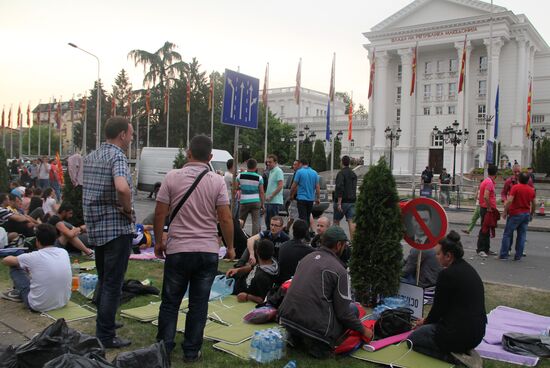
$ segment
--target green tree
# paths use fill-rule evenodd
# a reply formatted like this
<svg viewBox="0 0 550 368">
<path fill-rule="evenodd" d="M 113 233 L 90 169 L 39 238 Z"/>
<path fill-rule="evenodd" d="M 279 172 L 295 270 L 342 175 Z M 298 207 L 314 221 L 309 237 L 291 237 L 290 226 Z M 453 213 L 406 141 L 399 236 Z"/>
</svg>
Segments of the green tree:
<svg viewBox="0 0 550 368">
<path fill-rule="evenodd" d="M 31 127 L 30 131 L 31 149 L 31 153 L 34 155 L 48 155 L 48 127 L 47 123 L 43 123 L 39 125 L 37 123 Z M 52 134 L 51 141 L 51 151 L 53 156 L 58 149 L 59 145 L 59 138 L 58 131 L 52 122 L 52 126 L 51 133 Z M 23 152 L 25 154 L 29 153 L 28 152 L 29 130 L 27 128 L 23 133 L 22 141 L 23 140 L 22 146 Z M 38 145 L 40 139 L 40 153 L 38 153 Z"/>
<path fill-rule="evenodd" d="M 379 297 L 394 295 L 398 291 L 403 257 L 402 247 L 400 243 L 404 233 L 395 181 L 384 158 L 381 158 L 377 165 L 372 166 L 363 179 L 356 207 L 356 229 L 353 241 L 352 255 L 350 265 L 352 285 L 360 302 L 369 305 L 376 304 Z"/>
<path fill-rule="evenodd" d="M 299 152 L 299 159 L 307 159 L 310 164 L 311 164 L 313 155 L 313 142 L 308 139 L 300 143 Z"/>
<path fill-rule="evenodd" d="M 64 184 L 62 192 L 63 198 L 63 202 L 69 203 L 73 208 L 73 216 L 69 222 L 75 226 L 80 226 L 84 224 L 83 214 L 82 199 L 82 186 L 75 187 L 72 182 L 69 174 L 68 169 L 64 174 Z"/>
<path fill-rule="evenodd" d="M 313 168 L 318 172 L 326 171 L 327 170 L 326 165 L 326 157 L 324 144 L 322 140 L 316 140 L 314 146 L 313 155 L 311 164 L 312 168 Z"/>
<path fill-rule="evenodd" d="M 96 81 L 93 88 L 89 91 L 87 100 L 86 101 L 86 146 L 86 150 L 82 151 L 88 152 L 96 148 L 96 120 L 97 92 L 100 87 L 100 106 L 101 110 L 100 129 L 101 142 L 105 140 L 103 132 L 104 125 L 110 113 L 110 106 L 107 102 L 107 94 L 103 87 L 101 80 L 98 88 L 97 81 Z M 77 147 L 82 149 L 82 145 L 83 123 L 75 123 L 74 128 L 74 145 Z M 82 104 L 84 100 L 80 100 L 78 106 Z"/>
<path fill-rule="evenodd" d="M 334 143 L 334 164 L 333 166 L 335 170 L 340 168 L 341 158 L 341 149 L 342 147 L 340 139 L 336 139 Z M 332 152 L 329 152 L 329 154 L 327 160 L 327 169 L 330 170 L 330 165 L 332 157 Z"/>
<path fill-rule="evenodd" d="M 0 150 L 0 192 L 8 192 L 9 187 L 10 177 L 9 170 L 7 164 L 7 158 L 5 153 L 3 149 L 1 147 Z"/>
<path fill-rule="evenodd" d="M 180 146 L 178 150 L 178 153 L 175 158 L 173 164 L 173 168 L 176 169 L 180 169 L 184 166 L 186 162 L 186 158 L 183 146 Z"/>
<path fill-rule="evenodd" d="M 118 74 L 114 82 L 115 83 L 112 87 L 112 93 L 109 99 L 109 106 L 112 106 L 112 99 L 115 98 L 116 114 L 120 116 L 128 116 L 128 109 L 129 97 L 132 91 L 132 86 L 129 79 L 128 75 L 123 68 Z M 109 117 L 110 115 L 110 107 L 109 110 Z"/>
<path fill-rule="evenodd" d="M 537 146 L 535 152 L 534 165 L 533 165 L 536 172 L 550 174 L 550 139 L 545 138 L 541 141 L 537 142 Z"/>
</svg>

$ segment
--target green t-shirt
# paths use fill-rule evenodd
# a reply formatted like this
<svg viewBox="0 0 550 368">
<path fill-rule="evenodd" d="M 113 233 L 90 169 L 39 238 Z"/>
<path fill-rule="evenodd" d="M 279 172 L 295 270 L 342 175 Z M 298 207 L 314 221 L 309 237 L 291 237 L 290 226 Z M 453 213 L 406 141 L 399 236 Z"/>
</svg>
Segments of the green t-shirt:
<svg viewBox="0 0 550 368">
<path fill-rule="evenodd" d="M 268 202 L 267 199 L 277 189 L 278 181 L 284 181 L 284 175 L 282 170 L 278 166 L 270 170 L 268 180 L 268 184 L 266 192 L 266 203 L 275 204 L 283 204 L 283 189 L 280 190 L 278 194 L 274 196 L 272 200 Z"/>
</svg>

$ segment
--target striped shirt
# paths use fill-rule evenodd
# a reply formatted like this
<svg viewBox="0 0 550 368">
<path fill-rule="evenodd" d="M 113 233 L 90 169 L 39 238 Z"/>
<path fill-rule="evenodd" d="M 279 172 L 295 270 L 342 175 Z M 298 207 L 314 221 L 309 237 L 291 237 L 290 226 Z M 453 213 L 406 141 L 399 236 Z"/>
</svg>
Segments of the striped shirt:
<svg viewBox="0 0 550 368">
<path fill-rule="evenodd" d="M 14 213 L 8 209 L 1 207 L 0 208 L 0 226 L 4 225 Z"/>
<path fill-rule="evenodd" d="M 260 190 L 260 186 L 263 186 L 263 179 L 260 175 L 255 172 L 248 172 L 248 171 L 239 174 L 237 178 L 241 192 L 240 204 L 260 203 L 260 198 L 259 192 Z"/>
<path fill-rule="evenodd" d="M 132 182 L 127 159 L 122 149 L 115 145 L 108 143 L 103 143 L 100 148 L 92 152 L 84 158 L 83 207 L 84 220 L 87 226 L 89 238 L 92 244 L 96 246 L 101 246 L 122 235 L 133 234 L 134 228 L 130 220 L 119 211 L 120 204 L 118 200 L 114 181 L 115 177 L 125 177 L 132 193 Z"/>
</svg>

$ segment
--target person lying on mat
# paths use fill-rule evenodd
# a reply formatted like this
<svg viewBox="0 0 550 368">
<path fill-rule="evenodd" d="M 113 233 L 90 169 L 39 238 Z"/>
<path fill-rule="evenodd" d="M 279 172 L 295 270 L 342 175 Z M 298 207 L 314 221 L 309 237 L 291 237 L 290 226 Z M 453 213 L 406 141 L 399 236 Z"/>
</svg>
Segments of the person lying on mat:
<svg viewBox="0 0 550 368">
<path fill-rule="evenodd" d="M 421 319 L 416 323 L 417 328 L 412 332 L 409 338 L 413 350 L 452 363 L 462 362 L 466 359 L 470 359 L 474 348 L 483 340 L 487 321 L 484 300 L 484 287 L 481 279 L 475 269 L 463 259 L 464 252 L 458 232 L 452 231 L 436 245 L 436 257 L 443 268 L 437 279 L 433 306 L 428 315 L 425 319 Z"/>
<path fill-rule="evenodd" d="M 358 317 L 358 309 L 352 301 L 349 276 L 340 257 L 347 246 L 348 240 L 346 234 L 340 227 L 332 226 L 321 237 L 321 248 L 307 255 L 299 262 L 292 282 L 279 309 L 280 322 L 287 330 L 293 346 L 304 349 L 315 358 L 328 358 L 334 350 L 346 337 L 348 330 L 355 330 L 368 339 L 372 339 L 372 331 L 364 327 Z"/>
<path fill-rule="evenodd" d="M 36 241 L 37 251 L 16 256 L 5 257 L 1 263 L 10 267 L 10 276 L 14 284 L 14 288 L 1 294 L 1 298 L 17 302 L 23 302 L 31 311 L 43 312 L 64 307 L 68 302 L 71 295 L 72 272 L 69 256 L 65 249 L 54 246 L 57 236 L 56 228 L 49 224 L 39 224 L 36 229 Z"/>
<path fill-rule="evenodd" d="M 274 243 L 267 239 L 263 239 L 259 241 L 255 250 L 256 258 L 260 261 L 255 266 L 247 265 L 237 268 L 233 268 L 227 271 L 226 277 L 234 277 L 236 281 L 233 294 L 236 295 L 239 302 L 251 301 L 259 304 L 263 302 L 267 294 L 271 288 L 279 271 L 279 267 L 277 261 L 273 258 L 274 252 Z"/>
</svg>

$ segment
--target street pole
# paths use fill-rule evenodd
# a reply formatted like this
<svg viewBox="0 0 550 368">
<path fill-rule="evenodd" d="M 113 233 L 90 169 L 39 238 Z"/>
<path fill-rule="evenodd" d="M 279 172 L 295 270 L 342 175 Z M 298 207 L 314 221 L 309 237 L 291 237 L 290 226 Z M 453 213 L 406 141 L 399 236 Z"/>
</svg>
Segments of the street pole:
<svg viewBox="0 0 550 368">
<path fill-rule="evenodd" d="M 394 137 L 390 136 L 390 171 L 393 175 L 393 138 Z"/>
</svg>

